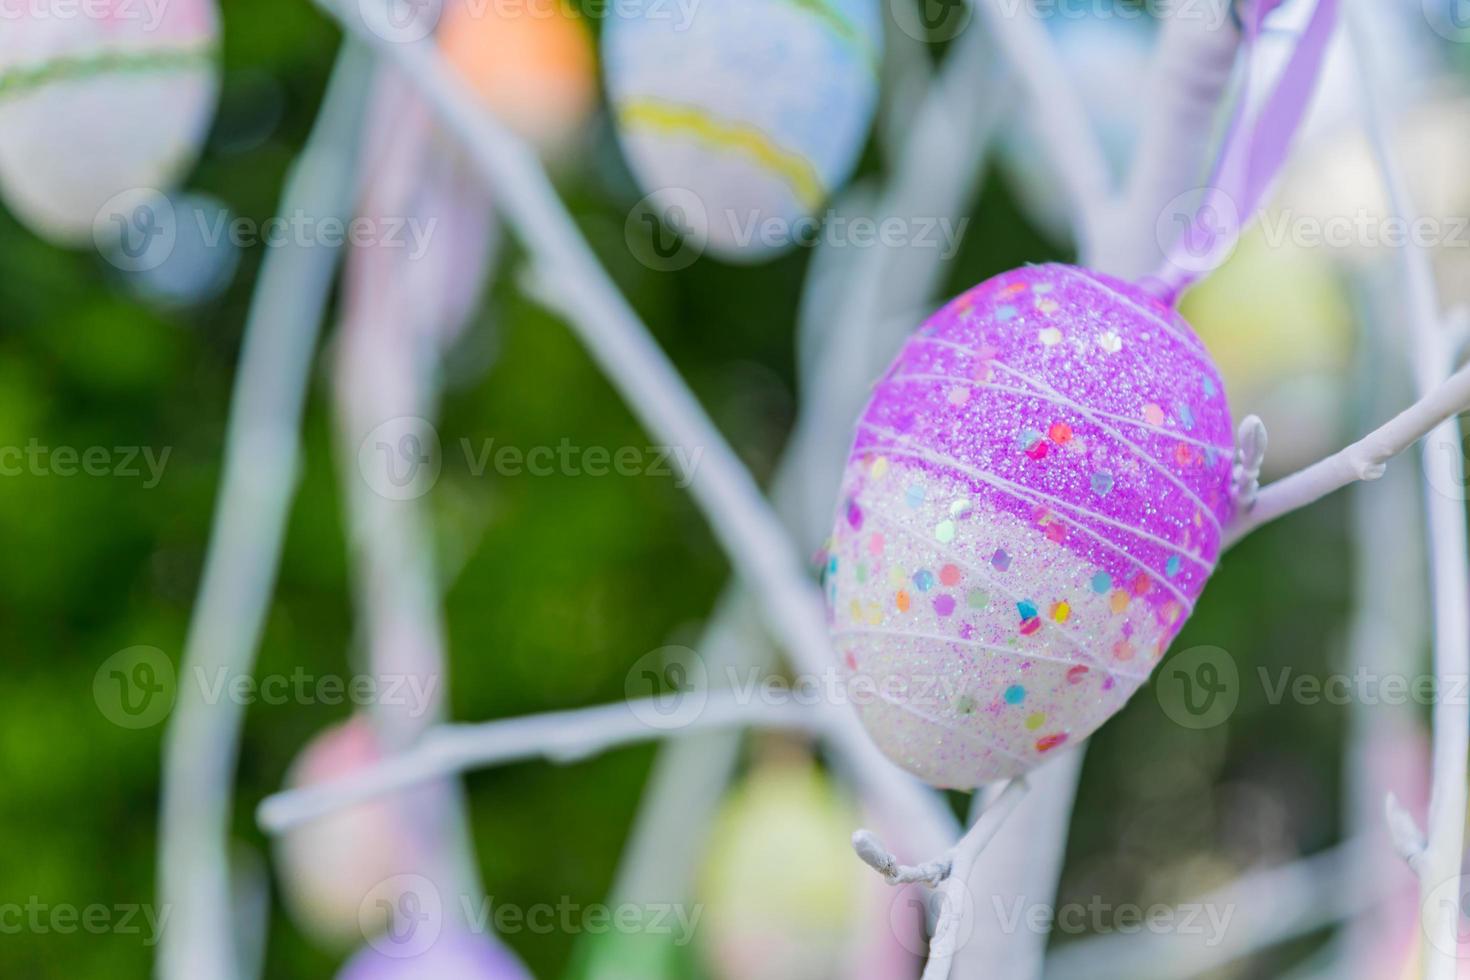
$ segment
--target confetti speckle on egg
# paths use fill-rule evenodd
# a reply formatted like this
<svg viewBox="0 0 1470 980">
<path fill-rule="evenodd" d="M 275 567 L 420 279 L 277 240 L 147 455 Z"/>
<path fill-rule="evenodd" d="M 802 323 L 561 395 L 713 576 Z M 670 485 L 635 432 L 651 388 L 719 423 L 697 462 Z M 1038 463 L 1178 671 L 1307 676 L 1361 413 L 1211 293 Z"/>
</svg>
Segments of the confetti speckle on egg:
<svg viewBox="0 0 1470 980">
<path fill-rule="evenodd" d="M 603 48 L 608 92 L 618 121 L 620 142 L 643 189 L 672 205 L 693 195 L 705 212 L 691 229 L 716 254 L 728 260 L 759 261 L 795 242 L 802 219 L 816 213 L 850 174 L 865 141 L 876 103 L 882 26 L 878 0 L 720 0 L 696 5 L 683 17 L 657 0 L 631 0 L 632 8 L 607 21 Z M 770 221 L 777 232 L 768 236 L 760 230 Z"/>
<path fill-rule="evenodd" d="M 878 683 L 929 678 L 946 694 L 930 703 L 870 703 L 859 708 L 863 722 L 888 756 L 935 785 L 962 788 L 1021 774 L 1091 734 L 1131 697 L 1190 613 L 1218 558 L 1222 526 L 1232 517 L 1230 413 L 1211 358 L 1185 321 L 1134 286 L 1070 266 L 1047 265 L 1016 270 L 981 284 L 935 315 L 911 338 L 877 386 L 859 424 L 840 499 L 854 501 L 887 541 L 881 562 L 911 575 L 928 571 L 927 585 L 951 602 L 915 602 L 909 612 L 857 630 L 834 618 L 834 638 L 842 648 L 857 647 L 864 671 Z M 835 579 L 835 609 L 880 595 L 841 569 Z M 862 557 L 868 542 L 840 514 L 832 546 L 838 556 Z M 1002 708 L 1022 697 L 1026 711 L 956 711 L 955 691 Z M 949 392 L 965 378 L 972 395 L 960 403 Z M 874 460 L 884 459 L 888 480 L 873 479 Z M 953 536 L 939 538 L 933 529 L 952 519 Z M 957 501 L 966 503 L 962 520 L 950 517 Z M 1048 297 L 1044 313 L 1026 293 Z M 908 490 L 917 485 L 924 491 L 915 507 Z M 1192 450 L 1181 466 L 1180 444 Z"/>
</svg>

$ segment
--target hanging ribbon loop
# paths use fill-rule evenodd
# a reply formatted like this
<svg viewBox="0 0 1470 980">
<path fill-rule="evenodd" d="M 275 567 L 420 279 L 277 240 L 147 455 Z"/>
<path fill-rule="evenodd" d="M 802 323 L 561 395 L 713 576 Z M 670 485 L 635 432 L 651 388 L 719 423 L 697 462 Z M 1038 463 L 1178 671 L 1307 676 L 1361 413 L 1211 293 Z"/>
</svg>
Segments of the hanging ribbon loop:
<svg viewBox="0 0 1470 980">
<path fill-rule="evenodd" d="M 1183 226 L 1160 271 L 1142 284 L 1172 306 L 1186 289 L 1220 265 L 1232 251 L 1243 227 L 1251 220 L 1283 164 L 1312 97 L 1338 16 L 1339 0 L 1318 0 L 1314 9 L 1274 87 L 1251 118 L 1251 66 L 1269 14 L 1282 5 L 1283 0 L 1247 0 L 1239 10 L 1239 24 L 1243 34 L 1244 82 L 1211 179 L 1191 216 L 1177 216 Z"/>
</svg>

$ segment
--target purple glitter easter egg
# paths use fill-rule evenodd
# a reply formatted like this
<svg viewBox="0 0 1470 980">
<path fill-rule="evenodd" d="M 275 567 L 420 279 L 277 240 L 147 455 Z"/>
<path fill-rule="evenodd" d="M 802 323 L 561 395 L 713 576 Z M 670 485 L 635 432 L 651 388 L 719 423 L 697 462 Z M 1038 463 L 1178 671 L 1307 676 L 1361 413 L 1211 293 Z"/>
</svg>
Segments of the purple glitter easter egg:
<svg viewBox="0 0 1470 980">
<path fill-rule="evenodd" d="M 1215 363 L 1185 320 L 1136 286 L 1072 266 L 1045 265 L 1014 270 L 983 283 L 952 301 L 912 336 L 878 384 L 860 420 L 843 481 L 826 580 L 831 636 L 843 668 L 878 696 L 855 700 L 866 729 L 889 757 L 933 784 L 960 789 L 1023 773 L 1089 735 L 1118 710 L 1144 681 L 1186 619 L 1218 560 L 1223 528 L 1233 514 L 1231 417 Z"/>
<path fill-rule="evenodd" d="M 446 932 L 424 950 L 413 956 L 393 955 L 397 952 L 386 943 L 364 947 L 338 973 L 337 980 L 531 980 L 531 975 L 513 953 L 498 943 L 480 935 Z"/>
</svg>

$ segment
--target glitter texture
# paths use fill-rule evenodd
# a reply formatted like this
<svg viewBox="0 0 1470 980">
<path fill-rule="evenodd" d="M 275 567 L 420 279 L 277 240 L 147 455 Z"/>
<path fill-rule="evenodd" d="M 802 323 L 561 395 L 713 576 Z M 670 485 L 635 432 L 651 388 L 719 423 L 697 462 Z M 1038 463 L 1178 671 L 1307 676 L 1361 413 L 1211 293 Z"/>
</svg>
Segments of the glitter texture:
<svg viewBox="0 0 1470 980">
<path fill-rule="evenodd" d="M 964 788 L 1027 772 L 1059 746 L 1083 740 L 1120 708 L 1142 683 L 1182 626 L 1213 569 L 1233 506 L 1229 490 L 1233 452 L 1229 409 L 1211 356 L 1179 315 L 1131 285 L 1075 267 L 1048 264 L 1011 271 L 977 286 L 937 313 L 911 338 L 879 383 L 860 421 L 847 467 L 831 550 L 840 568 L 826 581 L 834 647 L 849 670 L 872 681 L 878 694 L 857 709 L 870 733 L 889 757 L 937 786 Z M 871 580 L 922 575 L 936 600 L 897 608 L 883 589 L 859 581 L 848 570 L 863 558 L 874 566 Z M 862 534 L 844 517 L 855 507 L 864 515 Z M 957 385 L 970 389 L 965 400 L 951 396 Z M 875 533 L 885 542 L 880 553 L 869 546 Z M 1025 711 L 1013 700 L 1024 690 Z"/>
</svg>

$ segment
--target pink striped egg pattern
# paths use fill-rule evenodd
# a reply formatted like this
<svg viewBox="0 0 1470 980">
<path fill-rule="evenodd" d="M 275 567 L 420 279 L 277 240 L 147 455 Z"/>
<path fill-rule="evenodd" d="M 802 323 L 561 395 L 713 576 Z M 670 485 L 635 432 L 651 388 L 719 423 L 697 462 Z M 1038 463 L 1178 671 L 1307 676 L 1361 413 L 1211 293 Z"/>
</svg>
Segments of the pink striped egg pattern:
<svg viewBox="0 0 1470 980">
<path fill-rule="evenodd" d="M 1223 529 L 1233 514 L 1231 418 L 1222 382 L 1208 352 L 1181 316 L 1135 286 L 1076 267 L 1043 264 L 1015 270 L 986 281 L 952 301 L 912 336 L 878 384 L 861 418 L 845 473 L 825 574 L 832 642 L 850 682 L 871 696 L 853 699 L 873 739 L 896 762 L 935 785 L 960 789 L 1023 773 L 1091 734 L 1136 692 L 1188 617 L 1219 557 Z"/>
</svg>

